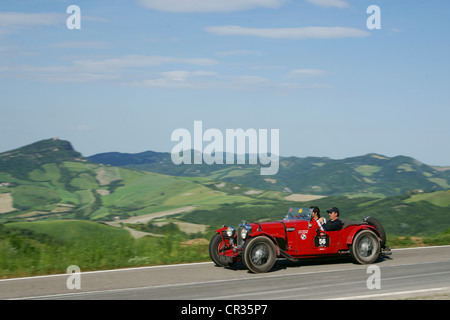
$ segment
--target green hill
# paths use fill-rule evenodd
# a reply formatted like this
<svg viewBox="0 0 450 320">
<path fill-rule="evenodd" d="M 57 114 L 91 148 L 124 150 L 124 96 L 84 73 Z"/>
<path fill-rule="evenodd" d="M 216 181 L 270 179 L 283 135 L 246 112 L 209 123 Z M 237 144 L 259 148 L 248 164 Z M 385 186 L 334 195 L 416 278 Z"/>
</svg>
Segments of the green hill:
<svg viewBox="0 0 450 320">
<path fill-rule="evenodd" d="M 256 165 L 214 166 L 200 165 L 184 166 L 201 173 L 189 171 L 191 177 L 168 175 L 93 163 L 74 150 L 69 142 L 55 139 L 48 139 L 11 151 L 0 154 L 1 163 L 0 180 L 0 214 L 0 221 L 23 221 L 74 219 L 80 220 L 111 221 L 188 207 L 191 212 L 177 214 L 178 220 L 205 225 L 216 226 L 226 223 L 239 223 L 242 219 L 255 220 L 281 217 L 289 205 L 319 205 L 322 209 L 332 206 L 339 206 L 348 217 L 358 219 L 365 215 L 372 215 L 381 219 L 390 233 L 398 235 L 432 234 L 444 231 L 446 226 L 450 226 L 449 216 L 450 196 L 446 187 L 445 171 L 435 169 L 410 158 L 401 156 L 390 158 L 375 154 L 338 160 L 326 158 L 282 158 L 279 175 L 270 177 L 260 176 Z M 156 164 L 170 166 L 166 154 L 151 153 L 136 154 L 131 158 L 125 154 L 115 156 L 120 163 L 141 163 L 150 159 Z M 330 196 L 319 199 L 310 198 L 306 203 L 288 201 L 290 192 L 268 191 L 268 187 L 299 190 L 308 194 L 325 194 Z M 432 226 L 435 220 L 442 222 L 439 226 Z M 262 186 L 267 188 L 256 188 L 251 185 Z M 414 219 L 423 219 L 418 224 Z M 208 177 L 197 177 L 203 173 Z M 186 170 L 178 166 L 178 170 Z"/>
<path fill-rule="evenodd" d="M 107 221 L 119 218 L 121 219 L 189 206 L 212 208 L 221 204 L 237 202 L 244 203 L 257 202 L 254 198 L 236 192 L 232 193 L 213 187 L 214 183 L 208 180 L 178 177 L 96 164 L 84 158 L 74 150 L 69 142 L 55 139 L 50 139 L 37 142 L 31 145 L 0 154 L 1 169 L 0 174 L 0 201 L 0 221 L 15 220 L 25 220 L 32 221 L 39 220 L 76 219 Z"/>
<path fill-rule="evenodd" d="M 68 141 L 49 139 L 0 154 L 0 277 L 66 272 L 67 265 L 78 264 L 84 271 L 89 270 L 155 264 L 201 261 L 209 259 L 207 239 L 197 242 L 192 239 L 201 237 L 209 239 L 213 230 L 224 224 L 237 224 L 244 220 L 254 222 L 282 218 L 289 206 L 320 206 L 323 216 L 326 209 L 332 206 L 340 207 L 343 219 L 360 219 L 364 216 L 373 216 L 381 221 L 388 234 L 388 243 L 410 244 L 409 236 L 422 236 L 425 244 L 447 244 L 450 225 L 450 194 L 446 168 L 433 168 L 406 157 L 389 158 L 374 154 L 340 160 L 324 158 L 282 158 L 280 174 L 270 177 L 260 176 L 257 166 L 174 166 L 165 154 L 148 153 L 144 156 L 162 171 L 171 175 L 136 170 L 129 167 L 142 168 L 150 164 L 142 164 L 142 158 L 130 160 L 127 155 L 114 156 L 121 164 L 128 163 L 127 168 L 94 163 L 73 149 Z M 309 197 L 308 201 L 287 201 L 298 197 L 280 190 L 303 190 L 309 194 L 339 194 L 339 196 Z M 125 221 L 126 227 L 157 235 L 135 239 L 130 232 L 119 224 Z M 159 218 L 135 225 L 134 217 L 150 217 Z M 161 212 L 173 212 L 168 216 L 160 216 Z M 181 230 L 183 226 L 196 230 L 206 231 Z M 193 224 L 204 227 L 193 229 Z"/>
<path fill-rule="evenodd" d="M 28 179 L 28 173 L 33 170 L 45 164 L 52 163 L 58 163 L 64 161 L 87 161 L 81 159 L 81 154 L 73 149 L 72 145 L 68 141 L 60 140 L 56 137 L 51 139 L 43 140 L 23 147 L 0 154 L 0 172 L 6 172 L 19 179 Z"/>
<path fill-rule="evenodd" d="M 397 195 L 413 190 L 420 190 L 428 192 L 450 189 L 450 170 L 444 170 L 424 164 L 412 158 L 404 156 L 388 157 L 376 154 L 370 154 L 338 160 L 322 157 L 281 157 L 279 170 L 276 176 L 261 176 L 259 165 L 175 165 L 171 162 L 170 154 L 150 152 L 137 154 L 103 153 L 88 158 L 92 161 L 99 163 L 116 165 L 134 169 L 176 176 L 205 177 L 213 180 L 224 181 L 259 189 L 330 196 L 338 196 L 347 195 L 356 196 L 383 197 Z"/>
</svg>

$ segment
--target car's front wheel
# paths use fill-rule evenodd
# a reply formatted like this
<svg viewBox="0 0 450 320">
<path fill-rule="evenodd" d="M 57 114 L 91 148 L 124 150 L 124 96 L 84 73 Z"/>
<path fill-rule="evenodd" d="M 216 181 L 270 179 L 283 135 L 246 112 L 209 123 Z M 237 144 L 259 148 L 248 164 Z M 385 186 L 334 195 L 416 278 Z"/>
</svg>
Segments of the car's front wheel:
<svg viewBox="0 0 450 320">
<path fill-rule="evenodd" d="M 226 267 L 230 266 L 233 262 L 231 258 L 220 255 L 219 252 L 223 247 L 225 244 L 223 241 L 222 236 L 218 233 L 216 233 L 213 237 L 210 242 L 209 249 L 209 254 L 211 259 L 215 264 L 219 266 Z"/>
<path fill-rule="evenodd" d="M 377 235 L 373 231 L 367 230 L 363 230 L 356 234 L 350 247 L 350 252 L 351 256 L 356 263 L 363 264 L 370 264 L 376 261 L 379 255 L 380 251 L 380 242 Z"/>
<path fill-rule="evenodd" d="M 245 265 L 251 272 L 258 273 L 262 273 L 267 272 L 272 269 L 277 257 L 277 253 L 276 248 L 273 242 L 268 238 L 263 236 L 259 236 L 251 239 L 246 244 L 244 248 L 243 255 L 243 261 Z"/>
</svg>

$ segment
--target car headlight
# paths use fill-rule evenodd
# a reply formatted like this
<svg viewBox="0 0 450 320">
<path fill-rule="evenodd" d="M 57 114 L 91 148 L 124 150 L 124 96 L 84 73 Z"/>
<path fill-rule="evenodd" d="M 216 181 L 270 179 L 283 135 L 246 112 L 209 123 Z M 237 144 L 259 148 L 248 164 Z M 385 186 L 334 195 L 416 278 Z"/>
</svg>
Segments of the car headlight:
<svg viewBox="0 0 450 320">
<path fill-rule="evenodd" d="M 226 231 L 227 236 L 230 237 L 230 238 L 234 236 L 235 228 L 233 226 L 229 226 Z"/>
<path fill-rule="evenodd" d="M 242 233 L 240 234 L 242 239 L 246 239 L 247 235 L 248 235 L 248 231 L 247 228 L 243 227 L 245 228 L 242 228 L 240 232 Z"/>
</svg>

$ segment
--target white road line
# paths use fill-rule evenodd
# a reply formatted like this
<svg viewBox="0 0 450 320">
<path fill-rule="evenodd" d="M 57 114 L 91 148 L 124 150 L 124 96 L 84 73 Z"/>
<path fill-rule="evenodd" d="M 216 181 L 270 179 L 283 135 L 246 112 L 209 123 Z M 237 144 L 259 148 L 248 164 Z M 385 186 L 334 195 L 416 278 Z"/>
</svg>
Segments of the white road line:
<svg viewBox="0 0 450 320">
<path fill-rule="evenodd" d="M 192 263 L 178 264 L 166 265 L 146 266 L 142 267 L 126 268 L 105 270 L 91 271 L 81 272 L 81 275 L 89 274 L 104 273 L 117 272 L 130 271 L 151 269 L 180 267 L 212 264 L 212 262 L 199 262 L 197 263 Z M 68 276 L 71 274 L 58 274 L 37 276 L 23 277 L 18 278 L 0 279 L 0 282 L 12 281 L 25 280 L 30 280 L 43 278 L 60 277 Z M 442 248 L 449 248 L 450 246 L 449 244 L 444 246 L 432 246 L 426 247 L 404 248 L 392 249 L 392 251 L 413 250 L 429 249 Z M 401 264 L 396 266 L 402 266 Z M 434 263 L 433 261 L 429 263 Z M 409 265 L 408 263 L 404 265 Z"/>
<path fill-rule="evenodd" d="M 340 286 L 351 285 L 363 283 L 364 284 L 366 283 L 366 279 L 360 280 L 348 282 L 336 283 L 321 285 L 316 285 L 309 287 L 300 287 L 288 289 L 275 290 L 265 291 L 252 292 L 248 293 L 242 293 L 230 295 L 210 297 L 205 298 L 204 300 L 231 299 L 234 299 L 245 296 L 253 296 L 269 294 L 280 293 L 297 292 L 295 291 L 304 292 L 309 289 L 326 288 Z M 413 278 L 426 277 L 450 273 L 450 271 L 446 271 L 444 272 L 440 272 L 425 274 L 418 274 L 407 276 L 389 277 L 391 278 L 382 279 L 382 281 L 391 281 L 400 279 Z M 341 300 L 341 298 L 336 298 L 337 300 Z M 333 298 L 329 299 L 333 301 Z"/>
<path fill-rule="evenodd" d="M 196 263 L 177 264 L 169 265 L 162 265 L 150 266 L 138 267 L 128 268 L 114 269 L 106 270 L 88 271 L 79 273 L 82 275 L 88 274 L 105 273 L 114 272 L 131 271 L 151 269 L 166 268 L 189 266 L 201 265 L 212 264 L 212 262 L 200 262 Z M 65 274 L 56 274 L 50 275 L 34 276 L 17 278 L 1 279 L 0 278 L 0 282 L 12 281 L 23 280 L 30 280 L 44 278 L 59 277 L 72 275 L 67 273 Z"/>
<path fill-rule="evenodd" d="M 93 291 L 67 293 L 47 295 L 15 298 L 14 300 L 40 299 L 60 297 L 91 295 L 107 293 L 115 293 L 128 291 L 171 288 L 176 287 L 203 285 L 215 284 L 235 281 L 238 282 L 248 280 L 253 280 L 277 278 L 285 277 L 298 276 L 327 273 L 334 272 L 332 273 L 340 272 L 362 270 L 363 268 L 356 269 L 352 268 L 351 269 L 329 270 L 307 272 L 290 274 L 269 275 L 265 274 L 239 278 L 204 281 L 200 281 L 183 283 L 179 283 L 160 285 L 141 287 L 124 288 Z M 450 273 L 450 271 L 444 271 L 446 272 L 441 272 L 426 274 L 418 274 L 407 276 L 401 276 L 382 279 L 382 281 L 394 280 L 408 278 L 413 278 Z M 253 293 L 232 295 L 212 297 L 205 298 L 208 300 L 221 299 L 227 299 L 251 295 L 256 295 L 267 294 L 261 291 Z M 330 287 L 337 286 L 360 283 L 366 283 L 362 280 L 350 282 L 324 285 L 315 285 L 314 288 L 323 287 Z M 302 290 L 309 289 L 308 288 L 300 288 L 286 289 L 274 291 L 269 292 L 282 292 Z M 441 263 L 439 262 L 426 262 L 428 263 L 410 264 L 405 264 L 404 266 L 429 264 L 434 263 Z M 388 266 L 384 268 L 395 267 L 399 267 L 397 266 Z"/>
<path fill-rule="evenodd" d="M 444 245 L 442 246 L 430 246 L 420 247 L 404 248 L 391 249 L 392 251 L 396 251 L 413 250 L 427 249 L 440 248 L 446 248 L 450 247 L 450 245 Z"/>
<path fill-rule="evenodd" d="M 406 291 L 394 292 L 376 294 L 364 295 L 354 296 L 348 297 L 336 298 L 326 299 L 329 300 L 357 300 L 371 298 L 377 298 L 390 296 L 399 295 L 404 295 L 422 293 L 428 293 L 438 291 L 445 291 L 443 290 L 449 291 L 450 287 L 443 287 L 441 288 L 435 288 L 423 289 Z"/>
<path fill-rule="evenodd" d="M 215 280 L 207 281 L 200 281 L 183 283 L 179 283 L 160 285 L 141 287 L 124 288 L 118 289 L 113 289 L 94 291 L 78 292 L 58 294 L 38 296 L 18 298 L 15 299 L 33 299 L 53 297 L 75 295 L 85 295 L 101 293 L 110 293 L 126 291 L 133 290 L 156 289 L 176 287 L 201 285 L 210 284 L 214 284 L 228 282 L 250 280 L 256 280 L 261 279 L 285 277 L 290 276 L 296 276 L 314 274 L 324 273 L 331 272 L 340 272 L 356 270 L 358 269 L 342 269 L 340 270 L 327 270 L 316 272 L 309 272 L 284 275 L 269 275 L 265 274 L 252 276 L 248 277 L 228 279 Z M 65 275 L 69 277 L 69 274 Z"/>
</svg>

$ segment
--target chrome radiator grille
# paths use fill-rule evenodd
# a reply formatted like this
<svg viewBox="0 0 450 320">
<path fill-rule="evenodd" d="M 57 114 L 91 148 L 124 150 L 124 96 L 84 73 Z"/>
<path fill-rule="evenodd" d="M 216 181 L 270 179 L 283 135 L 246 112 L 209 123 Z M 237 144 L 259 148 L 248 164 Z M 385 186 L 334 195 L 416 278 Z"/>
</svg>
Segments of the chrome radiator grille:
<svg viewBox="0 0 450 320">
<path fill-rule="evenodd" d="M 239 227 L 238 227 L 236 231 L 237 231 L 237 245 L 238 247 L 242 247 L 244 244 L 244 240 L 241 235 L 242 228 L 243 229 L 245 228 L 241 226 Z"/>
</svg>

